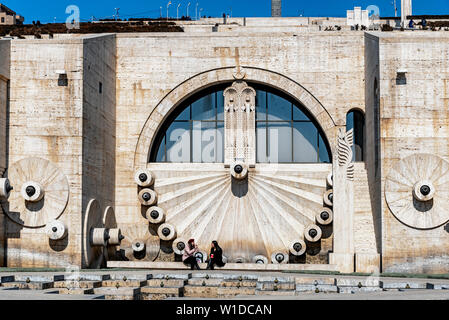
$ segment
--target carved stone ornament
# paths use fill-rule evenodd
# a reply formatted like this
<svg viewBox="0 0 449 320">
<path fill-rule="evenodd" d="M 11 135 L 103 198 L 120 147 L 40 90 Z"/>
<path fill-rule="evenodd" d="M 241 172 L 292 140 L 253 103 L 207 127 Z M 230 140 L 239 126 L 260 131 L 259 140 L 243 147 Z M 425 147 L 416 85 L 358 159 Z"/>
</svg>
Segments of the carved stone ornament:
<svg viewBox="0 0 449 320">
<path fill-rule="evenodd" d="M 418 229 L 432 229 L 441 226 L 449 221 L 449 163 L 436 155 L 428 154 L 414 154 L 399 161 L 391 168 L 385 182 L 385 196 L 389 209 L 396 218 L 407 226 Z"/>
<path fill-rule="evenodd" d="M 246 82 L 237 79 L 231 86 L 224 90 L 225 128 L 225 164 L 228 165 L 236 161 L 240 161 L 249 165 L 255 165 L 255 150 L 256 139 L 255 134 L 255 115 L 256 93 L 254 89 L 248 86 Z"/>
<path fill-rule="evenodd" d="M 353 129 L 346 132 L 345 129 L 340 129 L 338 133 L 338 142 L 337 146 L 338 160 L 338 165 L 342 167 L 347 165 L 347 179 L 354 181 L 354 166 L 352 161 L 353 155 L 352 149 L 353 143 Z"/>
</svg>

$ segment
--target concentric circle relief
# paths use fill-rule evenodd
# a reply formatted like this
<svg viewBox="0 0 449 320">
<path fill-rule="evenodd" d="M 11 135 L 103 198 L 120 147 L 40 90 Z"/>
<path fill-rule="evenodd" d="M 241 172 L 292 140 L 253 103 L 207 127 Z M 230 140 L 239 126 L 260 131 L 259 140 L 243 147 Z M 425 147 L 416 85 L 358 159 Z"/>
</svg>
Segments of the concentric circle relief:
<svg viewBox="0 0 449 320">
<path fill-rule="evenodd" d="M 8 203 L 10 205 L 4 211 L 11 220 L 20 225 L 31 228 L 40 228 L 53 221 L 58 219 L 65 209 L 67 205 L 69 196 L 69 185 L 66 177 L 60 169 L 56 165 L 49 161 L 41 158 L 31 157 L 16 162 L 9 166 L 7 174 L 10 182 L 14 189 L 11 191 Z"/>
<path fill-rule="evenodd" d="M 449 163 L 443 159 L 435 155 L 429 154 L 416 154 L 407 157 L 397 162 L 391 169 L 386 179 L 385 186 L 385 196 L 389 209 L 396 218 L 407 226 L 418 229 L 432 229 L 440 226 L 449 221 Z"/>
</svg>

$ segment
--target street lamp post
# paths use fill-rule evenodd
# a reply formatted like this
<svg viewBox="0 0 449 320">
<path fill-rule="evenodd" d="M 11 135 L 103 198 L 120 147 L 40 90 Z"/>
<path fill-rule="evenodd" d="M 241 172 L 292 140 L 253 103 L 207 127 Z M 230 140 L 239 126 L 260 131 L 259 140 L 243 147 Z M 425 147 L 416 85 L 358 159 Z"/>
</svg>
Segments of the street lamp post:
<svg viewBox="0 0 449 320">
<path fill-rule="evenodd" d="M 160 6 L 160 18 L 162 18 L 162 6 Z"/>
<path fill-rule="evenodd" d="M 198 20 L 198 8 L 199 4 L 197 1 L 196 6 L 196 12 L 195 10 L 196 16 L 196 20 Z"/>
<path fill-rule="evenodd" d="M 204 8 L 200 8 L 199 13 L 199 19 L 201 19 L 201 13 L 203 9 Z"/>
<path fill-rule="evenodd" d="M 186 17 L 189 17 L 189 7 L 191 3 L 189 2 L 187 6 L 187 12 Z"/>
<path fill-rule="evenodd" d="M 181 3 L 179 3 L 177 7 L 177 21 L 179 18 L 179 9 L 181 5 Z"/>
<path fill-rule="evenodd" d="M 117 20 L 119 16 L 119 12 L 120 8 L 114 8 L 115 12 L 116 10 L 115 20 Z"/>
<path fill-rule="evenodd" d="M 167 4 L 167 21 L 169 17 L 169 6 L 171 5 L 171 1 L 170 0 Z"/>
</svg>

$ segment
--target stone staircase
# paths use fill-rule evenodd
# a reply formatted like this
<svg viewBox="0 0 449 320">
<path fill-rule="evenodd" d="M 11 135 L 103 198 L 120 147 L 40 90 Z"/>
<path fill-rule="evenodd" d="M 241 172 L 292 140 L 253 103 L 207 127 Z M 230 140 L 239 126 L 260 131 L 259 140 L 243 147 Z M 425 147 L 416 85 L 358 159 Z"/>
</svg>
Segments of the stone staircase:
<svg viewBox="0 0 449 320">
<path fill-rule="evenodd" d="M 353 294 L 361 292 L 397 291 L 432 289 L 437 290 L 449 289 L 449 280 L 433 280 L 429 282 L 424 279 L 386 279 L 371 277 L 316 276 L 310 275 L 276 276 L 268 275 L 216 273 L 190 273 L 184 274 L 170 273 L 150 274 L 142 273 L 134 274 L 128 271 L 122 273 L 98 274 L 82 273 L 75 275 L 24 275 L 4 276 L 0 277 L 0 293 L 4 290 L 27 290 L 42 294 L 72 295 L 81 299 L 85 298 L 115 300 L 161 300 L 171 298 L 215 298 L 224 299 L 242 296 L 264 296 L 271 297 L 294 296 L 306 293 L 312 294 L 329 293 Z"/>
</svg>

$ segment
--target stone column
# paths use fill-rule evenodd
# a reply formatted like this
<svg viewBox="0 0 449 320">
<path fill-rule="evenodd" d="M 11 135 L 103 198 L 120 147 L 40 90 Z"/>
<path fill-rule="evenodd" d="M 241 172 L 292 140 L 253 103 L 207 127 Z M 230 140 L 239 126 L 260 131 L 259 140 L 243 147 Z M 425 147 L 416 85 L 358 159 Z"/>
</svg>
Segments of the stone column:
<svg viewBox="0 0 449 320">
<path fill-rule="evenodd" d="M 412 14 L 412 0 L 401 0 L 401 25 L 404 27 L 408 26 L 407 25 L 407 16 L 413 15 Z"/>
<path fill-rule="evenodd" d="M 352 161 L 353 154 L 352 150 L 353 140 L 353 130 L 346 132 L 345 128 L 340 128 L 338 134 L 337 152 L 333 155 L 333 200 L 334 226 L 333 251 L 330 255 L 330 264 L 334 264 L 338 266 L 338 270 L 345 273 L 354 272 L 354 243 L 353 228 L 354 206 L 354 165 Z"/>
</svg>

